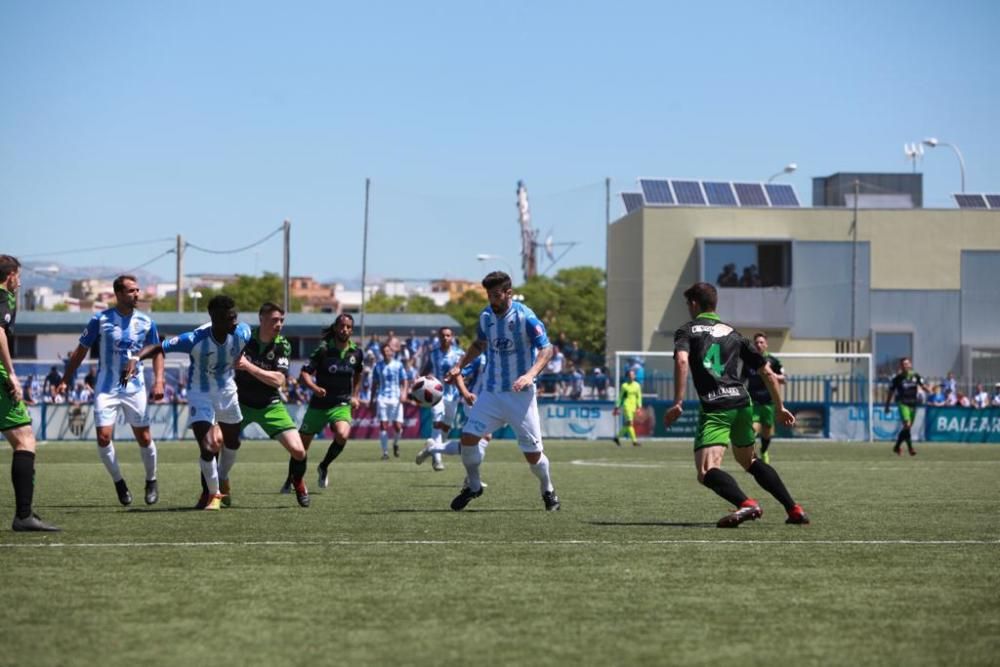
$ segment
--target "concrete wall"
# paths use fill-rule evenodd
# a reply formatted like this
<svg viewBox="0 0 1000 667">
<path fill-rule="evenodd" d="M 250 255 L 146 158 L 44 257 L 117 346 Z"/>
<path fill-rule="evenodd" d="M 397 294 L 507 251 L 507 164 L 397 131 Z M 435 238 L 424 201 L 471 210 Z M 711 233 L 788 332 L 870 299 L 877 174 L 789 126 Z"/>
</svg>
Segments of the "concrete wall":
<svg viewBox="0 0 1000 667">
<path fill-rule="evenodd" d="M 802 339 L 848 339 L 852 337 L 851 320 L 853 264 L 852 259 L 852 243 L 847 241 L 797 241 L 793 247 L 793 290 L 795 298 L 795 316 L 792 336 Z M 857 272 L 858 284 L 855 297 L 855 329 L 858 337 L 865 337 L 869 327 L 870 242 L 857 243 Z"/>
<path fill-rule="evenodd" d="M 968 345 L 993 348 L 1000 347 L 1000 251 L 970 250 L 962 252 L 961 275 L 961 327 L 963 342 Z"/>
<path fill-rule="evenodd" d="M 960 368 L 961 334 L 959 329 L 960 313 L 959 293 L 955 290 L 873 290 L 871 294 L 871 327 L 873 332 L 912 333 L 914 366 L 922 375 L 934 377 L 943 376 L 950 371 L 958 373 Z"/>
</svg>

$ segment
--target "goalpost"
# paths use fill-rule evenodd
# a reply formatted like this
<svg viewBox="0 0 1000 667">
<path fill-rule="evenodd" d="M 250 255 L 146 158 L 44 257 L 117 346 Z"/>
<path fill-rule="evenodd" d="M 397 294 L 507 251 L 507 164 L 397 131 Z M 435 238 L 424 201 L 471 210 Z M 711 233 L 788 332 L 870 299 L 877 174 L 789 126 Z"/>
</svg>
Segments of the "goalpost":
<svg viewBox="0 0 1000 667">
<path fill-rule="evenodd" d="M 781 389 L 785 403 L 822 403 L 826 407 L 825 414 L 830 417 L 834 407 L 851 410 L 851 406 L 863 405 L 864 437 L 842 436 L 847 439 L 874 441 L 875 415 L 875 384 L 874 361 L 872 353 L 790 353 L 774 354 L 782 363 L 787 380 Z M 644 368 L 643 397 L 673 401 L 673 351 L 615 351 L 615 394 L 627 369 L 638 359 Z M 686 399 L 698 400 L 689 375 Z M 828 423 L 824 431 L 829 432 L 831 427 Z M 616 429 L 621 427 L 619 418 Z"/>
</svg>

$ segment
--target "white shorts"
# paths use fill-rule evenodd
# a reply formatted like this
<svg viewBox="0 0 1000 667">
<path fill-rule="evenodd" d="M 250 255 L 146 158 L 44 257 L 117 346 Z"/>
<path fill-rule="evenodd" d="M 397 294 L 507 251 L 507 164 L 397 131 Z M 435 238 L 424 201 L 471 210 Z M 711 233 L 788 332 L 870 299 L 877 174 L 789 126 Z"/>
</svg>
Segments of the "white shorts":
<svg viewBox="0 0 1000 667">
<path fill-rule="evenodd" d="M 461 395 L 457 394 L 452 398 L 444 398 L 432 407 L 432 419 L 433 423 L 444 423 L 450 427 L 454 425 L 458 407 L 462 400 Z"/>
<path fill-rule="evenodd" d="M 531 386 L 519 392 L 485 392 L 478 396 L 470 411 L 468 420 L 462 432 L 481 437 L 490 434 L 505 424 L 510 424 L 517 436 L 519 446 L 522 452 L 529 453 L 543 451 L 539 414 L 537 404 L 535 387 Z"/>
<path fill-rule="evenodd" d="M 239 405 L 237 393 L 235 389 L 207 393 L 195 391 L 189 391 L 188 402 L 189 415 L 188 426 L 196 422 L 238 424 L 242 422 L 243 417 Z"/>
<path fill-rule="evenodd" d="M 392 399 L 380 396 L 377 400 L 377 419 L 381 422 L 391 422 L 402 423 L 404 420 L 404 413 L 403 406 L 399 399 Z"/>
<path fill-rule="evenodd" d="M 139 391 L 128 393 L 124 392 L 96 393 L 94 400 L 94 412 L 95 426 L 100 427 L 112 426 L 116 424 L 119 412 L 123 413 L 125 423 L 134 427 L 149 427 L 149 421 L 146 415 L 147 397 L 144 389 Z"/>
</svg>

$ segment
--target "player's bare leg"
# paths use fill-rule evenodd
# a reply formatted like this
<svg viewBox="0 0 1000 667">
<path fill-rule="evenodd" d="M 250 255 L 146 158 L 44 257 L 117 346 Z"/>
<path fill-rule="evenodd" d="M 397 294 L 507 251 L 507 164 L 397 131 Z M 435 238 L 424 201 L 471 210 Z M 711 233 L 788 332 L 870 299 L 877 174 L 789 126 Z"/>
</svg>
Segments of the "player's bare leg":
<svg viewBox="0 0 1000 667">
<path fill-rule="evenodd" d="M 786 523 L 797 524 L 807 524 L 811 522 L 800 506 L 796 504 L 777 471 L 771 466 L 755 456 L 753 444 L 745 447 L 734 447 L 734 456 L 743 468 L 754 477 L 758 484 L 782 504 L 786 511 L 787 515 Z"/>
<path fill-rule="evenodd" d="M 330 465 L 343 451 L 346 446 L 350 433 L 351 424 L 347 421 L 338 420 L 331 425 L 334 432 L 334 437 L 323 459 L 318 466 L 319 484 L 320 488 L 328 488 L 329 482 L 328 469 Z"/>
<path fill-rule="evenodd" d="M 758 519 L 762 514 L 758 504 L 744 493 L 734 478 L 721 468 L 726 448 L 721 445 L 710 445 L 695 450 L 694 456 L 699 482 L 704 485 L 736 507 L 734 511 L 718 520 L 717 527 L 735 527 L 744 521 Z"/>
<path fill-rule="evenodd" d="M 200 455 L 199 463 L 201 470 L 203 494 L 194 508 L 217 510 L 221 507 L 221 496 L 219 488 L 218 466 L 216 456 L 222 446 L 222 433 L 216 425 L 208 422 L 200 421 L 191 424 L 191 428 L 199 447 Z"/>
</svg>

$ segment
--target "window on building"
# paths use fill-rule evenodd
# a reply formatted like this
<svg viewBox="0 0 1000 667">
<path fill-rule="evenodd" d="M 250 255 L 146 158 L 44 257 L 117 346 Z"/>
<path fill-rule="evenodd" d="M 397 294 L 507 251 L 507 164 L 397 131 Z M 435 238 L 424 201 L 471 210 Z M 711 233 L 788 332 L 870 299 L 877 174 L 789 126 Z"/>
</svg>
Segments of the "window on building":
<svg viewBox="0 0 1000 667">
<path fill-rule="evenodd" d="M 875 334 L 875 356 L 876 376 L 881 377 L 891 377 L 897 372 L 901 358 L 906 357 L 912 358 L 912 333 L 893 333 L 883 332 Z"/>
<path fill-rule="evenodd" d="M 715 283 L 718 287 L 787 287 L 791 285 L 791 243 L 787 241 L 711 241 L 705 240 L 703 253 L 704 261 L 702 280 Z"/>
<path fill-rule="evenodd" d="M 13 359 L 37 359 L 37 336 L 33 335 L 18 335 L 14 334 L 10 351 Z"/>
</svg>

